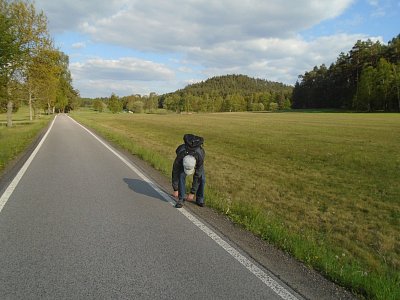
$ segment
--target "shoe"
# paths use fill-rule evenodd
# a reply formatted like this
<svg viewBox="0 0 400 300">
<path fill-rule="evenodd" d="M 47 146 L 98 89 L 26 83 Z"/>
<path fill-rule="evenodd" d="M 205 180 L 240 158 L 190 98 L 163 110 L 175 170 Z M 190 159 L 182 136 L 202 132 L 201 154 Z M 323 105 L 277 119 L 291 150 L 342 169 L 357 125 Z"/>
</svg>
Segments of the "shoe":
<svg viewBox="0 0 400 300">
<path fill-rule="evenodd" d="M 175 208 L 182 208 L 183 206 L 183 204 L 181 200 L 177 201 L 177 203 L 175 204 Z"/>
<path fill-rule="evenodd" d="M 201 207 L 204 207 L 204 203 L 196 202 L 197 205 Z"/>
</svg>

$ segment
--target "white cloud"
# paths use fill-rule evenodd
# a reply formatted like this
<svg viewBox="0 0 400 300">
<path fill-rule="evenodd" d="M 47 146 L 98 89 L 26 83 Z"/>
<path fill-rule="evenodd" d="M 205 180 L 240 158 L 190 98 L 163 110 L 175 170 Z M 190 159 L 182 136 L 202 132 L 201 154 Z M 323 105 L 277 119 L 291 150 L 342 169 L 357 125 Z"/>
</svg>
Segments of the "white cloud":
<svg viewBox="0 0 400 300">
<path fill-rule="evenodd" d="M 292 35 L 300 30 L 308 28 L 324 20 L 336 17 L 342 13 L 354 0 L 321 1 L 317 0 L 268 1 L 250 0 L 246 1 L 238 0 L 203 1 L 171 0 L 167 1 L 161 0 L 148 1 L 134 0 L 106 0 L 78 1 L 62 0 L 54 1 L 36 0 L 37 5 L 45 11 L 49 18 L 52 31 L 69 31 L 79 29 L 88 34 L 96 41 L 113 43 L 139 49 L 162 51 L 167 50 L 179 50 L 183 47 L 191 47 L 195 46 L 204 47 L 231 40 L 245 41 L 249 39 L 272 37 L 286 37 Z"/>
<path fill-rule="evenodd" d="M 400 2 L 396 0 L 368 0 L 369 5 L 373 8 L 373 11 L 371 12 L 371 16 L 377 18 L 381 18 L 385 17 L 389 14 L 391 14 L 397 11 L 398 14 L 398 7 L 400 7 Z"/>
<path fill-rule="evenodd" d="M 367 2 L 372 6 L 378 6 L 379 4 L 379 0 L 368 0 Z"/>
<path fill-rule="evenodd" d="M 107 60 L 99 58 L 97 59 L 90 59 L 82 63 L 72 63 L 70 67 L 73 74 L 76 79 L 80 79 L 85 78 L 106 80 L 109 79 L 117 78 L 122 81 L 128 80 L 149 81 L 170 80 L 174 78 L 174 72 L 163 65 L 148 61 L 141 60 L 133 58 L 123 58 L 112 60 Z"/>
<path fill-rule="evenodd" d="M 82 42 L 77 42 L 79 43 L 73 43 L 72 46 L 73 49 L 82 49 L 86 47 L 86 43 Z"/>
<path fill-rule="evenodd" d="M 332 63 L 340 53 L 349 51 L 356 40 L 367 37 L 355 34 L 338 34 L 306 40 L 300 36 L 299 32 L 306 30 L 326 20 L 340 16 L 356 0 L 334 0 L 330 1 L 310 0 L 292 0 L 288 1 L 274 0 L 265 1 L 255 0 L 222 0 L 218 1 L 204 0 L 155 0 L 151 1 L 131 0 L 106 0 L 78 1 L 62 0 L 54 1 L 36 0 L 37 5 L 44 9 L 49 19 L 52 32 L 65 32 L 78 31 L 90 41 L 91 46 L 112 45 L 139 53 L 141 58 L 149 55 L 150 59 L 136 58 L 90 59 L 71 64 L 71 70 L 75 82 L 83 86 L 91 80 L 92 85 L 121 87 L 121 82 L 129 83 L 143 90 L 154 87 L 157 92 L 167 89 L 171 92 L 185 82 L 194 82 L 212 76 L 233 73 L 239 73 L 290 84 L 294 84 L 298 76 L 316 65 Z M 173 58 L 164 64 L 152 62 L 159 53 L 166 57 L 171 54 Z M 76 43 L 73 48 L 80 49 L 84 44 Z M 376 4 L 378 0 L 370 0 L 371 6 Z M 89 44 L 85 49 L 87 55 Z"/>
<path fill-rule="evenodd" d="M 164 82 L 174 81 L 175 77 L 174 72 L 162 64 L 131 58 L 124 58 L 109 60 L 98 58 L 96 59 L 90 59 L 84 62 L 78 62 L 70 64 L 70 68 L 75 85 L 80 92 L 82 96 L 109 95 L 113 92 L 118 91 L 118 95 L 122 96 L 137 93 L 147 94 L 155 90 L 156 85 L 162 86 Z"/>
<path fill-rule="evenodd" d="M 131 81 L 105 80 L 83 80 L 79 82 L 77 88 L 78 88 L 82 97 L 101 97 L 99 96 L 108 97 L 113 93 L 117 94 L 119 96 L 126 96 L 136 94 L 146 95 L 153 91 L 152 86 L 144 85 L 141 82 Z"/>
<path fill-rule="evenodd" d="M 43 10 L 48 18 L 52 32 L 57 33 L 67 31 L 75 31 L 81 23 L 86 21 L 98 19 L 120 10 L 124 8 L 129 1 L 130 0 L 94 0 L 80 1 L 60 0 L 56 1 L 42 0 L 36 0 L 35 5 L 39 10 Z"/>
<path fill-rule="evenodd" d="M 207 77 L 216 74 L 238 73 L 245 74 L 251 74 L 255 77 L 265 78 L 270 80 L 283 82 L 289 84 L 294 84 L 298 76 L 316 65 L 320 65 L 324 63 L 329 67 L 330 63 L 334 62 L 340 52 L 348 52 L 358 39 L 364 39 L 367 37 L 360 35 L 353 35 L 339 34 L 339 35 L 320 37 L 311 41 L 306 41 L 299 36 L 291 38 L 285 39 L 272 38 L 268 39 L 256 39 L 243 44 L 234 42 L 222 45 L 218 45 L 214 48 L 204 50 L 199 48 L 191 49 L 187 56 L 193 61 L 205 66 L 204 73 Z"/>
<path fill-rule="evenodd" d="M 97 42 L 108 42 L 145 51 L 182 51 L 192 47 L 206 48 L 221 43 L 231 41 L 245 42 L 255 38 L 283 38 L 292 36 L 300 30 L 309 28 L 322 21 L 340 15 L 350 4 L 352 0 L 322 1 L 264 1 L 254 0 L 244 1 L 240 0 L 218 1 L 159 1 L 146 2 L 142 1 L 131 1 L 131 5 L 104 17 L 94 19 L 88 18 L 79 23 L 80 29 L 90 35 Z"/>
</svg>

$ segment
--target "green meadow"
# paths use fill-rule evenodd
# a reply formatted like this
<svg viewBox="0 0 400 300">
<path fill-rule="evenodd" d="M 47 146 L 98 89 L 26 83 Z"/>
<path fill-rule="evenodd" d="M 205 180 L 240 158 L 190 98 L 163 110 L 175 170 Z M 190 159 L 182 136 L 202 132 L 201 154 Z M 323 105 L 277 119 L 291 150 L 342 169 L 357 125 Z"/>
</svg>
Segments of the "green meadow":
<svg viewBox="0 0 400 300">
<path fill-rule="evenodd" d="M 183 133 L 193 133 L 205 137 L 207 187 L 206 192 L 206 204 L 264 239 L 286 251 L 332 280 L 348 288 L 361 298 L 374 299 L 400 299 L 400 114 L 314 113 L 301 112 L 269 113 L 162 114 L 115 114 L 80 111 L 72 114 L 73 118 L 97 131 L 101 135 L 147 161 L 166 176 L 170 176 L 176 148 L 182 141 Z"/>
<path fill-rule="evenodd" d="M 17 112 L 13 114 L 13 127 L 9 128 L 6 127 L 7 121 L 7 114 L 0 114 L 0 176 L 8 164 L 12 161 L 31 144 L 40 132 L 48 123 L 52 116 L 41 116 L 30 122 L 29 115 L 29 110 L 26 106 L 22 106 Z"/>
</svg>

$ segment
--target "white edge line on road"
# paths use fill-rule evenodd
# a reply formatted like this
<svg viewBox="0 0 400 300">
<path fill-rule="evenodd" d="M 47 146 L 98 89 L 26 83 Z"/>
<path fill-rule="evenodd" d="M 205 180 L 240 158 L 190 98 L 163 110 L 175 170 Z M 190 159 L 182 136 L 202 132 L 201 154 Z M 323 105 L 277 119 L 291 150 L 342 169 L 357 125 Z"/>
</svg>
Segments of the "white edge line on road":
<svg viewBox="0 0 400 300">
<path fill-rule="evenodd" d="M 49 133 L 52 128 L 57 116 L 56 114 L 50 126 L 45 134 L 26 162 L 24 164 L 12 181 L 2 195 L 0 199 L 0 213 L 12 194 L 15 189 L 25 173 L 31 163 L 41 147 L 47 137 Z"/>
<path fill-rule="evenodd" d="M 267 274 L 248 259 L 231 246 L 219 236 L 184 208 L 181 208 L 177 210 L 180 212 L 208 236 L 213 240 L 239 262 L 254 275 L 262 281 L 267 286 L 283 299 L 286 300 L 297 300 L 297 298 Z M 159 188 L 155 184 L 130 162 L 113 149 L 88 129 L 69 116 L 67 116 L 86 131 L 102 144 L 128 166 L 132 170 L 155 190 L 168 202 L 174 206 L 174 202 L 169 195 L 168 195 Z"/>
</svg>

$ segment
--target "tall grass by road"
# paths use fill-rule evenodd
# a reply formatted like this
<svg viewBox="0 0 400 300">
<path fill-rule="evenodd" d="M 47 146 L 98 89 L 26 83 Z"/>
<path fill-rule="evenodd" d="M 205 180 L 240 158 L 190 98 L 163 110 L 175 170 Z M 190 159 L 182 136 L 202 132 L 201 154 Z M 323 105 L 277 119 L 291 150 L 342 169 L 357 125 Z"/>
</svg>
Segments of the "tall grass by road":
<svg viewBox="0 0 400 300">
<path fill-rule="evenodd" d="M 205 164 L 207 177 L 206 204 L 223 213 L 264 239 L 275 244 L 333 280 L 345 286 L 361 297 L 373 299 L 400 299 L 400 241 L 400 114 L 301 113 L 233 113 L 180 115 L 172 114 L 160 115 L 138 114 L 102 114 L 82 111 L 71 115 L 78 121 L 94 129 L 107 138 L 146 160 L 169 177 L 176 148 L 182 141 L 182 135 L 189 132 L 205 137 L 206 160 Z"/>
<path fill-rule="evenodd" d="M 28 108 L 23 106 L 17 112 L 13 114 L 13 127 L 9 128 L 6 127 L 6 121 L 7 117 L 6 114 L 0 114 L 0 176 L 7 165 L 29 146 L 42 129 L 47 125 L 51 117 L 49 116 L 43 116 L 33 121 L 29 121 L 29 112 Z"/>
</svg>

